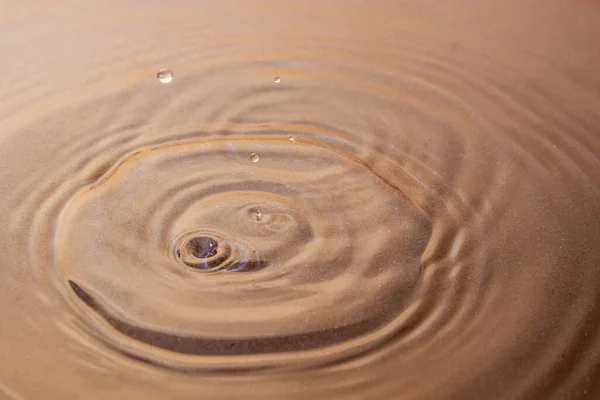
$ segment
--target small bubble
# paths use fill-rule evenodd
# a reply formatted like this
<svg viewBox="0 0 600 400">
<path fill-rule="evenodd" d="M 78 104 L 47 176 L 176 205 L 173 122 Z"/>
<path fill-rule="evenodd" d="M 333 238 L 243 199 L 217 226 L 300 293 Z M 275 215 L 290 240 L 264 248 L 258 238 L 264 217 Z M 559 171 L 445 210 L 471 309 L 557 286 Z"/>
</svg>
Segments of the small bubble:
<svg viewBox="0 0 600 400">
<path fill-rule="evenodd" d="M 277 76 L 277 77 L 274 78 L 274 82 L 276 83 L 280 83 L 281 82 L 281 78 Z"/>
<path fill-rule="evenodd" d="M 289 139 L 290 142 L 295 143 L 295 138 L 292 136 L 290 136 Z"/>
<path fill-rule="evenodd" d="M 259 210 L 257 210 L 256 213 L 256 220 L 260 222 L 262 219 L 262 212 Z"/>
<path fill-rule="evenodd" d="M 162 70 L 160 70 L 157 74 L 157 78 L 160 83 L 166 84 L 170 83 L 173 79 L 173 75 L 171 71 L 166 69 Z"/>
<path fill-rule="evenodd" d="M 258 162 L 260 157 L 259 156 L 257 153 L 252 153 L 250 156 L 251 161 L 255 163 Z"/>
</svg>

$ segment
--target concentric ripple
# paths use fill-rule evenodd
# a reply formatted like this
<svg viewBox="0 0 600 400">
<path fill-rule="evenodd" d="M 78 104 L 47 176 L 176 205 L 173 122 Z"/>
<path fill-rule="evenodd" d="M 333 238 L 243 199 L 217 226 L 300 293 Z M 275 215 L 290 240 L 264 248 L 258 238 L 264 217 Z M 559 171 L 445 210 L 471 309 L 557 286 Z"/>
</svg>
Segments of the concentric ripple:
<svg viewBox="0 0 600 400">
<path fill-rule="evenodd" d="M 14 5 L 0 16 L 0 29 L 30 33 L 0 45 L 7 78 L 0 87 L 0 245 L 2 281 L 0 285 L 0 393 L 10 398 L 277 399 L 593 399 L 600 395 L 600 223 L 600 83 L 596 75 L 599 8 L 588 2 L 560 2 L 543 8 L 531 1 L 483 2 L 400 2 L 325 4 L 310 1 L 282 6 L 258 1 L 247 10 L 213 1 L 141 6 L 134 0 L 117 9 L 99 4 L 63 5 L 74 14 L 45 22 Z M 61 3 L 35 12 L 49 16 L 61 8 Z"/>
<path fill-rule="evenodd" d="M 77 297 L 119 333 L 150 346 L 135 356 L 177 367 L 180 354 L 214 357 L 209 364 L 237 367 L 240 361 L 218 356 L 247 355 L 245 367 L 277 364 L 289 366 L 298 360 L 298 355 L 275 357 L 281 353 L 306 352 L 301 361 L 342 353 L 345 357 L 353 346 L 361 349 L 383 327 L 393 323 L 411 301 L 422 275 L 422 255 L 431 232 L 431 220 L 393 184 L 351 155 L 307 139 L 290 142 L 287 136 L 256 134 L 223 137 L 199 134 L 197 139 L 158 144 L 129 153 L 96 181 L 76 192 L 61 210 L 56 229 L 54 262 L 62 280 L 68 283 Z M 395 180 L 404 173 L 398 165 L 378 154 L 380 168 L 396 172 L 387 179 Z M 207 360 L 191 358 L 179 365 L 183 368 L 203 368 Z M 260 163 L 254 163 L 245 156 L 259 147 L 261 156 Z M 122 347 L 122 340 L 112 332 L 112 346 Z M 157 347 L 175 354 L 157 354 Z M 320 350 L 309 357 L 308 350 Z"/>
</svg>

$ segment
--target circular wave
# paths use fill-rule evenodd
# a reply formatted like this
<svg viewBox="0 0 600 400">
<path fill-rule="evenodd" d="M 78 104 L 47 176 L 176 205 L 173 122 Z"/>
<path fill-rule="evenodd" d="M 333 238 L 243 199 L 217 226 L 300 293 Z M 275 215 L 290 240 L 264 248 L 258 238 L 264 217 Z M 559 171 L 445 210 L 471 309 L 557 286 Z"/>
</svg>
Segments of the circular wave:
<svg viewBox="0 0 600 400">
<path fill-rule="evenodd" d="M 422 255 L 432 230 L 430 218 L 393 184 L 353 156 L 306 139 L 254 134 L 223 138 L 204 135 L 198 139 L 164 143 L 129 154 L 95 182 L 74 194 L 61 210 L 56 229 L 54 262 L 62 279 L 69 284 L 77 298 L 117 332 L 110 333 L 113 347 L 122 346 L 121 334 L 148 346 L 138 357 L 174 366 L 179 359 L 157 349 L 188 355 L 215 357 L 209 364 L 214 368 L 220 356 L 245 355 L 244 365 L 279 364 L 289 366 L 299 357 L 288 353 L 315 351 L 314 357 L 333 356 L 327 347 L 338 345 L 337 351 L 346 356 L 355 338 L 359 348 L 400 316 L 416 292 L 422 273 Z M 403 172 L 399 166 L 379 155 L 379 168 L 394 173 L 388 179 L 394 182 Z M 188 358 L 187 363 L 202 369 L 207 360 Z M 259 147 L 261 161 L 255 164 L 247 156 Z M 238 368 L 239 361 L 224 356 L 222 363 Z"/>
<path fill-rule="evenodd" d="M 97 150 L 87 147 L 56 171 L 71 177 L 37 208 L 51 208 L 51 225 L 34 227 L 33 236 L 51 233 L 53 248 L 36 250 L 42 270 L 46 264 L 43 254 L 51 258 L 57 286 L 85 322 L 89 331 L 99 333 L 101 341 L 119 353 L 157 365 L 188 371 L 225 370 L 279 368 L 306 368 L 352 357 L 381 346 L 403 330 L 411 316 L 424 312 L 414 301 L 423 287 L 424 266 L 444 258 L 456 242 L 446 237 L 454 234 L 453 212 L 471 213 L 470 207 L 449 190 L 438 177 L 396 146 L 386 148 L 376 142 L 386 138 L 376 134 L 356 138 L 356 128 L 322 124 L 266 122 L 257 109 L 269 112 L 286 97 L 291 110 L 308 95 L 303 87 L 290 87 L 264 79 L 262 84 L 249 79 L 236 104 L 229 104 L 227 116 L 211 107 L 202 111 L 208 123 L 176 131 L 159 129 L 164 113 L 175 114 L 172 103 L 194 111 L 187 99 L 196 100 L 196 93 L 178 92 L 174 100 L 157 104 L 140 88 L 132 89 L 133 95 L 117 95 L 139 106 L 150 98 L 152 120 L 140 125 L 130 122 L 101 144 L 103 160 L 97 160 Z M 257 65 L 251 64 L 237 72 L 242 76 L 252 76 Z M 211 243 L 210 254 L 198 255 L 198 248 Z M 126 116 L 127 103 L 116 101 Z M 107 99 L 91 101 L 90 110 Z M 204 79 L 205 73 L 187 80 Z M 222 119 L 233 121 L 223 128 Z M 304 78 L 312 84 L 316 76 Z"/>
</svg>

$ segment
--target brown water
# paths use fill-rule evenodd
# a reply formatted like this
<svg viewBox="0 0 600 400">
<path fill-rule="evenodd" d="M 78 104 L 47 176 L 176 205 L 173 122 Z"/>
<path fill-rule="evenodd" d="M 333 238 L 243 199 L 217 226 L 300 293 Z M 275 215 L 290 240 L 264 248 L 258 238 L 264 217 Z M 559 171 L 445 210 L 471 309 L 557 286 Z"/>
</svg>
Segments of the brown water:
<svg viewBox="0 0 600 400">
<path fill-rule="evenodd" d="M 598 399 L 600 390 L 600 2 L 591 0 L 419 1 L 108 1 L 42 0 L 4 3 L 0 15 L 0 220 L 0 399 Z"/>
</svg>

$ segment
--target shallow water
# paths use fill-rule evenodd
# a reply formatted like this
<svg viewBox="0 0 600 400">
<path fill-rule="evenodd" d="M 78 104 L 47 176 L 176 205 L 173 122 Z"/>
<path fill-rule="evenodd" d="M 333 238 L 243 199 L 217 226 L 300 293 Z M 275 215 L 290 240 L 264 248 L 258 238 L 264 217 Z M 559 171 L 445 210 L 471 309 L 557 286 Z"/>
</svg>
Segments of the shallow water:
<svg viewBox="0 0 600 400">
<path fill-rule="evenodd" d="M 487 1 L 262 1 L 87 2 L 62 0 L 6 3 L 0 16 L 0 55 L 3 71 L 0 86 L 0 360 L 0 399 L 596 399 L 600 394 L 600 2 L 590 0 L 561 0 L 547 4 L 529 0 Z"/>
</svg>

